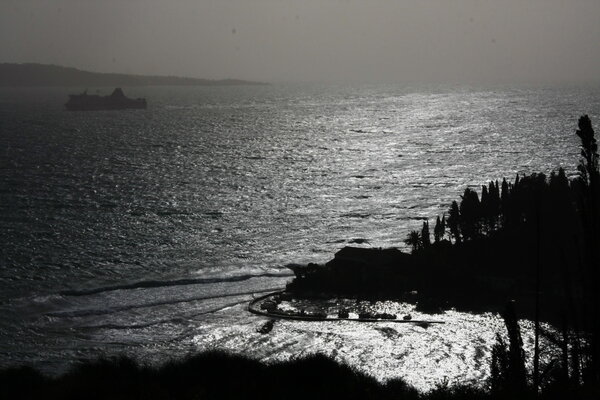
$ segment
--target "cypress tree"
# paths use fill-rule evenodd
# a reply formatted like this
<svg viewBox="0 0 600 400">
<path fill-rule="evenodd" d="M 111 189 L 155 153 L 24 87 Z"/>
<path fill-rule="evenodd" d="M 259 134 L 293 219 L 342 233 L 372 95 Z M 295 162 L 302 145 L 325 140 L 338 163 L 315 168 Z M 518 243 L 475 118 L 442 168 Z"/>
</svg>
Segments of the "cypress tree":
<svg viewBox="0 0 600 400">
<path fill-rule="evenodd" d="M 436 243 L 442 240 L 445 230 L 445 215 L 441 221 L 439 216 L 437 216 L 436 223 L 434 229 L 434 240 Z"/>
<path fill-rule="evenodd" d="M 481 226 L 480 222 L 481 212 L 479 199 L 477 193 L 469 188 L 466 188 L 460 204 L 460 219 L 459 223 L 461 232 L 465 240 L 473 239 L 479 235 L 481 231 Z"/>
<path fill-rule="evenodd" d="M 488 191 L 488 205 L 489 203 L 488 219 L 489 219 L 488 223 L 492 231 L 496 229 L 498 222 L 498 218 L 500 214 L 500 195 L 499 191 L 498 182 L 490 181 Z"/>
<path fill-rule="evenodd" d="M 421 239 L 423 248 L 428 248 L 431 244 L 430 236 L 429 227 L 428 221 L 427 220 L 423 222 L 423 224 L 421 232 Z"/>
<path fill-rule="evenodd" d="M 488 189 L 486 185 L 482 185 L 480 208 L 483 226 L 486 232 L 490 232 L 493 228 L 490 222 L 491 214 L 489 194 Z"/>
<path fill-rule="evenodd" d="M 503 228 L 509 224 L 509 201 L 510 191 L 509 186 L 505 177 L 503 179 L 501 187 L 500 205 L 501 211 Z"/>
<path fill-rule="evenodd" d="M 598 178 L 598 164 L 599 156 L 597 152 L 598 148 L 596 140 L 594 137 L 594 131 L 592 127 L 590 118 L 586 115 L 579 118 L 578 125 L 579 129 L 575 132 L 581 138 L 581 154 L 582 158 L 577 168 L 581 178 L 588 187 L 594 187 Z"/>
<path fill-rule="evenodd" d="M 580 174 L 579 180 L 582 184 L 584 189 L 584 195 L 582 215 L 582 221 L 585 231 L 586 263 L 586 301 L 588 305 L 588 329 L 592 332 L 591 339 L 591 367 L 592 385 L 600 384 L 600 294 L 600 274 L 597 256 L 597 251 L 599 244 L 598 226 L 599 222 L 598 200 L 600 199 L 598 184 L 600 177 L 598 168 L 599 162 L 598 148 L 590 118 L 585 114 L 579 118 L 577 134 L 581 140 L 581 154 L 582 158 L 577 168 Z"/>
<path fill-rule="evenodd" d="M 447 223 L 450 233 L 451 238 L 455 238 L 454 239 L 456 243 L 461 243 L 461 235 L 459 226 L 461 215 L 460 217 L 460 212 L 458 204 L 456 201 L 453 201 L 450 208 Z"/>
<path fill-rule="evenodd" d="M 442 240 L 443 238 L 447 224 L 446 221 L 445 214 L 443 214 L 441 224 L 441 236 Z"/>
</svg>

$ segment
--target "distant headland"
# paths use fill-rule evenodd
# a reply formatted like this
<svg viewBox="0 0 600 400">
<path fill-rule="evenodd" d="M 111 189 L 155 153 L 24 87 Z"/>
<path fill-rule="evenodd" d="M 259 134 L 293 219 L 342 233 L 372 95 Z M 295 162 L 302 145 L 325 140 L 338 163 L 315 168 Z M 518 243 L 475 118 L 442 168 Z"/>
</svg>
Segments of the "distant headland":
<svg viewBox="0 0 600 400">
<path fill-rule="evenodd" d="M 59 86 L 98 87 L 106 86 L 115 87 L 142 86 L 222 86 L 245 85 L 266 85 L 264 83 L 233 79 L 214 80 L 171 76 L 159 76 L 137 75 L 114 73 L 102 73 L 85 71 L 70 67 L 31 63 L 0 63 L 0 87 L 26 87 Z"/>
</svg>

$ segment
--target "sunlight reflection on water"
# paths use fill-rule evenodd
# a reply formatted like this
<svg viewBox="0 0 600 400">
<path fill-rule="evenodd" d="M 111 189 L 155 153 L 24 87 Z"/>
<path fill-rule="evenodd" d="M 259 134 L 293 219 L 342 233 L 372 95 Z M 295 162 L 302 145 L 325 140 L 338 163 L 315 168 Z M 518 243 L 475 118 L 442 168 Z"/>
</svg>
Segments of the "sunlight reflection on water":
<svg viewBox="0 0 600 400">
<path fill-rule="evenodd" d="M 422 314 L 414 311 L 414 306 L 404 303 L 387 302 L 383 304 L 375 304 L 372 309 L 381 312 L 384 308 L 391 312 L 410 313 L 414 319 L 443 321 L 445 324 L 434 324 L 424 327 L 409 323 L 380 322 L 330 321 L 325 322 L 277 320 L 270 334 L 261 334 L 256 331 L 266 318 L 244 315 L 239 306 L 223 312 L 219 318 L 202 327 L 202 332 L 195 335 L 192 341 L 199 350 L 212 349 L 222 349 L 249 355 L 265 361 L 285 360 L 307 354 L 322 353 L 352 365 L 382 381 L 399 377 L 420 390 L 426 391 L 444 383 L 452 384 L 469 383 L 481 385 L 489 376 L 491 349 L 496 340 L 496 333 L 506 337 L 504 323 L 500 316 L 491 313 L 477 314 L 453 311 L 432 315 Z M 531 350 L 533 326 L 529 321 L 520 321 L 525 348 Z"/>
</svg>

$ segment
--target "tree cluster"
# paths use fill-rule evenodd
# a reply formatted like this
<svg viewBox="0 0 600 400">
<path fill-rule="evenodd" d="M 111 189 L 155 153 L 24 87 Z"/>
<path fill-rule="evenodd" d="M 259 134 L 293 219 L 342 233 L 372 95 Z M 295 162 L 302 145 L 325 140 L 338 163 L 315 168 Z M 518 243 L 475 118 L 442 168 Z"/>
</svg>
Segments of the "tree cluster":
<svg viewBox="0 0 600 400">
<path fill-rule="evenodd" d="M 482 186 L 480 195 L 474 190 L 470 188 L 465 189 L 460 201 L 453 201 L 447 213 L 436 218 L 434 230 L 434 243 L 440 242 L 446 237 L 456 244 L 494 235 L 504 229 L 518 229 L 525 225 L 536 223 L 538 219 L 545 217 L 556 220 L 562 218 L 551 215 L 553 206 L 572 215 L 576 212 L 577 203 L 573 200 L 581 193 L 581 184 L 577 182 L 570 183 L 564 171 L 561 167 L 557 172 L 553 172 L 548 179 L 543 173 L 521 177 L 517 175 L 513 183 L 504 178 L 501 184 L 496 180 Z M 411 231 L 404 242 L 416 251 L 426 248 L 431 244 L 428 221 L 424 221 L 421 231 Z M 559 221 L 563 226 L 565 221 Z M 549 202 L 546 206 L 543 202 Z"/>
</svg>

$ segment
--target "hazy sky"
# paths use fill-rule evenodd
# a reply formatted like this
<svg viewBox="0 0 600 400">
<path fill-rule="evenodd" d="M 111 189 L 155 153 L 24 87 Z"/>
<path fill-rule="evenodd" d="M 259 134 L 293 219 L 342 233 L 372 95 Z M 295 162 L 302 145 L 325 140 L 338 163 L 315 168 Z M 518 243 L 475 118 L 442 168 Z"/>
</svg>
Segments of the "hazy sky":
<svg viewBox="0 0 600 400">
<path fill-rule="evenodd" d="M 31 62 L 50 63 L 97 71 L 176 75 L 210 78 L 237 78 L 267 81 L 305 81 L 350 80 L 409 82 L 422 81 L 481 81 L 504 82 L 553 81 L 600 81 L 600 0 L 187 0 L 0 0 L 0 62 Z"/>
</svg>

